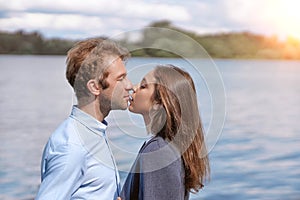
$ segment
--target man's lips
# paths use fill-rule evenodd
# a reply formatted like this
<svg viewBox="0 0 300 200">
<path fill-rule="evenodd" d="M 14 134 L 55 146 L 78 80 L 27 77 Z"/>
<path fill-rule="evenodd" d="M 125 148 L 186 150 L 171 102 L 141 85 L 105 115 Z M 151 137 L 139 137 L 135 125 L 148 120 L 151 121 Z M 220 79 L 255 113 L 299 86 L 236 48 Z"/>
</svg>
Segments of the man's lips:
<svg viewBox="0 0 300 200">
<path fill-rule="evenodd" d="M 128 101 L 133 101 L 133 99 L 131 95 L 127 95 L 123 97 Z"/>
<path fill-rule="evenodd" d="M 125 98 L 123 99 L 126 99 L 128 102 L 130 98 L 129 95 L 127 95 L 123 97 Z"/>
</svg>

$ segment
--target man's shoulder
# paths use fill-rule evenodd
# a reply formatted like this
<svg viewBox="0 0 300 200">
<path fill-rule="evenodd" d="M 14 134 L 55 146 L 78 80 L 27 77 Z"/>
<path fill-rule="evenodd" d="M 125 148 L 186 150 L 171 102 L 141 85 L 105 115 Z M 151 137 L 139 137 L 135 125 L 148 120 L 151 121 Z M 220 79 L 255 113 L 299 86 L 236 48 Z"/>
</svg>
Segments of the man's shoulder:
<svg viewBox="0 0 300 200">
<path fill-rule="evenodd" d="M 63 121 L 54 131 L 51 135 L 49 139 L 49 141 L 52 145 L 59 146 L 67 145 L 72 144 L 80 144 L 76 138 L 78 134 L 77 133 L 73 120 L 69 117 Z"/>
<path fill-rule="evenodd" d="M 87 153 L 83 146 L 81 145 L 80 140 L 81 139 L 74 139 L 74 134 L 75 136 L 74 130 L 69 126 L 72 126 L 72 122 L 68 119 L 67 119 L 63 121 L 51 135 L 44 149 L 44 153 L 43 155 L 44 157 L 49 159 L 53 157 L 59 157 L 68 156 L 71 164 L 75 162 L 80 163 L 78 162 L 83 162 Z"/>
</svg>

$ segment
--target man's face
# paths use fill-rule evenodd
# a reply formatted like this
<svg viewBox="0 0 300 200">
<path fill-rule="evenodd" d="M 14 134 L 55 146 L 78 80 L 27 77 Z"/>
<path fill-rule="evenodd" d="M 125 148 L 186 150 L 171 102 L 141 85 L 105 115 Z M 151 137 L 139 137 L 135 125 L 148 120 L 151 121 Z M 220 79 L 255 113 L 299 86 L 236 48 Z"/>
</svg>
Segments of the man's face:
<svg viewBox="0 0 300 200">
<path fill-rule="evenodd" d="M 103 90 L 102 94 L 105 100 L 100 103 L 101 104 L 110 102 L 110 108 L 113 110 L 117 110 L 119 109 L 124 110 L 128 107 L 129 95 L 129 91 L 133 88 L 132 84 L 127 77 L 127 72 L 124 64 L 120 57 L 112 61 L 107 70 L 109 74 L 106 79 L 107 83 L 108 81 L 109 87 Z M 103 106 L 109 106 L 107 105 L 100 105 Z"/>
</svg>

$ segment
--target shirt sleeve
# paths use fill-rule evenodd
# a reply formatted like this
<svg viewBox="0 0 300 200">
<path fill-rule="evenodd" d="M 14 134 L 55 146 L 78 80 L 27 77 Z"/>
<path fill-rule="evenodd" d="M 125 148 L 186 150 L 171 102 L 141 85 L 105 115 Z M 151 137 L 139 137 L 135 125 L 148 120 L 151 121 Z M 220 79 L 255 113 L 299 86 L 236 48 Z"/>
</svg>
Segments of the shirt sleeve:
<svg viewBox="0 0 300 200">
<path fill-rule="evenodd" d="M 42 175 L 42 181 L 37 195 L 36 200 L 52 199 L 61 200 L 71 199 L 72 194 L 79 188 L 81 184 L 80 180 L 84 173 L 84 168 L 85 158 L 83 150 L 78 145 L 70 144 L 60 145 L 54 149 L 48 146 L 48 149 L 44 158 L 43 159 L 44 171 Z"/>
</svg>

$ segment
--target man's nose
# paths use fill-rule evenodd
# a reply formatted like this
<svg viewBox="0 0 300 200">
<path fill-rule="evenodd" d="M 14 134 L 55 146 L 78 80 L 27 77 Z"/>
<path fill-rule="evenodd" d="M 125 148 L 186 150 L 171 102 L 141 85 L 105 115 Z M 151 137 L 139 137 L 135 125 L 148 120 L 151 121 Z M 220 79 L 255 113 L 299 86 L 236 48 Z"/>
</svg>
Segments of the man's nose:
<svg viewBox="0 0 300 200">
<path fill-rule="evenodd" d="M 138 87 L 138 85 L 134 85 L 131 90 L 129 90 L 130 95 L 134 94 L 136 91 Z"/>
<path fill-rule="evenodd" d="M 129 90 L 133 90 L 133 85 L 131 81 L 127 78 L 126 86 L 126 90 L 131 91 Z"/>
</svg>

